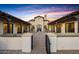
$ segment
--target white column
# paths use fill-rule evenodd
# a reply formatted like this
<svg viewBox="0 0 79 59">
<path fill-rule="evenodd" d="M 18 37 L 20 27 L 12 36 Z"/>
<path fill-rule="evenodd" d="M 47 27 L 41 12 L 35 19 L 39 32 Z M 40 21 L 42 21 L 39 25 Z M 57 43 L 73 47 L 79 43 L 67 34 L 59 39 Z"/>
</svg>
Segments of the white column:
<svg viewBox="0 0 79 59">
<path fill-rule="evenodd" d="M 36 33 L 37 29 L 36 22 L 34 22 L 35 30 Z"/>
<path fill-rule="evenodd" d="M 0 21 L 0 34 L 3 34 L 3 23 L 4 22 Z"/>
<path fill-rule="evenodd" d="M 13 34 L 17 34 L 17 27 L 15 23 L 13 23 Z"/>
<path fill-rule="evenodd" d="M 63 23 L 61 27 L 61 33 L 65 33 L 65 23 Z"/>
<path fill-rule="evenodd" d="M 35 28 L 35 32 L 37 32 L 37 24 L 36 19 L 34 23 Z"/>
<path fill-rule="evenodd" d="M 77 20 L 75 23 L 75 33 L 78 33 L 79 31 L 79 15 L 74 16 L 78 19 Z"/>
<path fill-rule="evenodd" d="M 24 26 L 22 24 L 22 34 L 24 30 Z"/>
<path fill-rule="evenodd" d="M 56 24 L 55 27 L 55 34 L 57 32 L 56 29 Z"/>
<path fill-rule="evenodd" d="M 44 26 L 42 24 L 42 32 L 44 32 Z"/>
<path fill-rule="evenodd" d="M 29 32 L 30 28 L 29 29 L 29 25 L 27 25 L 27 32 Z"/>
<path fill-rule="evenodd" d="M 75 29 L 75 33 L 78 33 L 78 21 L 75 21 L 74 23 Z"/>
</svg>

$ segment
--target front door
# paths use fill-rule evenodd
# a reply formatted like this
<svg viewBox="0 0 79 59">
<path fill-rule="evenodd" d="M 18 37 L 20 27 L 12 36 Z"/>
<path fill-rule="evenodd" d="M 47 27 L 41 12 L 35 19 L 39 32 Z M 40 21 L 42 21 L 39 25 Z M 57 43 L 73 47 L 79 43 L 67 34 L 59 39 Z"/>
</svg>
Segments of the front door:
<svg viewBox="0 0 79 59">
<path fill-rule="evenodd" d="M 41 25 L 37 25 L 37 32 L 41 31 L 40 32 L 42 31 L 42 26 Z"/>
</svg>

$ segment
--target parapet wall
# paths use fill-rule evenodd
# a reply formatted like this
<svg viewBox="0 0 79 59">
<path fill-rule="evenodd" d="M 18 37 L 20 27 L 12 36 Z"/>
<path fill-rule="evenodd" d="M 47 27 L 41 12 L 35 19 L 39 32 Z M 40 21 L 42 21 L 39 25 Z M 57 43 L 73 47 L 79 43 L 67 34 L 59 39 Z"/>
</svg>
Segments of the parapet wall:
<svg viewBox="0 0 79 59">
<path fill-rule="evenodd" d="M 51 52 L 56 52 L 58 50 L 79 50 L 79 34 L 69 33 L 71 34 L 66 33 L 68 34 L 59 34 L 53 33 L 55 34 L 51 33 L 47 33 L 49 37 L 51 45 L 50 44 L 51 48 Z"/>
<path fill-rule="evenodd" d="M 31 51 L 31 37 L 32 33 L 27 33 L 30 35 L 27 35 L 26 33 L 24 34 L 20 37 L 0 37 L 0 50 L 22 50 L 22 52 L 25 52 L 30 53 Z M 25 37 L 25 35 L 26 35 L 26 36 Z"/>
</svg>

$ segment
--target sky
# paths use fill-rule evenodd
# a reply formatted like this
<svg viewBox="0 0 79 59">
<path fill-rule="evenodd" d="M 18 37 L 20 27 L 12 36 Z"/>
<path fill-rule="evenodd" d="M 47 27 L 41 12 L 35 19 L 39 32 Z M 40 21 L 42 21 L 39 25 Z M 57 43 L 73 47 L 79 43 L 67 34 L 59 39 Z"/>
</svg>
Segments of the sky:
<svg viewBox="0 0 79 59">
<path fill-rule="evenodd" d="M 40 15 L 41 16 L 47 15 L 48 20 L 52 21 L 56 19 L 60 18 L 72 12 L 77 11 L 79 10 L 79 5 L 77 4 L 0 4 L 0 10 L 7 13 L 17 17 L 18 18 L 19 18 L 25 21 L 30 21 L 28 20 L 35 19 L 33 18 Z"/>
</svg>

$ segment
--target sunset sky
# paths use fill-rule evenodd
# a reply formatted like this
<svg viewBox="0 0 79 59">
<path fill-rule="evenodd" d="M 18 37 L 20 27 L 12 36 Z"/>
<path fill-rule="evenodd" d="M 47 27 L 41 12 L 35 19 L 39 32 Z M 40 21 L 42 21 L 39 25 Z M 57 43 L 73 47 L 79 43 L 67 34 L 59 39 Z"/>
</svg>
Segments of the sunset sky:
<svg viewBox="0 0 79 59">
<path fill-rule="evenodd" d="M 79 5 L 75 4 L 77 5 L 69 4 L 40 4 L 42 5 L 38 4 L 0 4 L 0 10 L 1 10 L 12 15 L 22 19 L 23 20 L 27 21 L 34 18 L 34 17 L 39 15 L 44 16 L 45 14 L 49 17 L 46 17 L 50 20 L 58 19 L 59 18 L 74 11 L 75 11 L 79 10 Z"/>
</svg>

